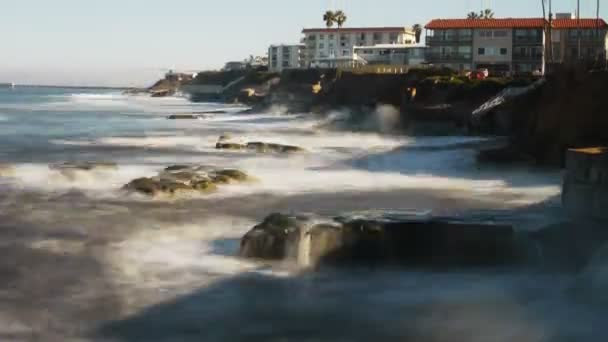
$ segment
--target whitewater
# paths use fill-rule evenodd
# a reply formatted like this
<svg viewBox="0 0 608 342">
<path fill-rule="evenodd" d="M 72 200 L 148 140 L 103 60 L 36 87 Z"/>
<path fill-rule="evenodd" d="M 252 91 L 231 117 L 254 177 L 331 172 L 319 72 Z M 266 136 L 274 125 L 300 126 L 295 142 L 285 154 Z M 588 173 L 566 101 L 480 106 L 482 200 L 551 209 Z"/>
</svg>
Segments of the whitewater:
<svg viewBox="0 0 608 342">
<path fill-rule="evenodd" d="M 537 229 L 561 216 L 559 201 L 561 178 L 559 171 L 518 167 L 496 168 L 475 163 L 476 150 L 497 142 L 491 137 L 418 137 L 333 130 L 312 114 L 285 115 L 278 112 L 244 114 L 240 106 L 205 103 L 195 104 L 181 98 L 150 98 L 106 90 L 33 87 L 0 91 L 0 249 L 3 256 L 0 266 L 0 340 L 93 340 L 230 341 L 248 339 L 275 341 L 363 341 L 372 340 L 477 341 L 595 341 L 606 322 L 606 309 L 573 293 L 581 280 L 570 274 L 505 269 L 452 271 L 363 269 L 309 273 L 281 264 L 238 259 L 239 238 L 271 212 L 308 212 L 334 214 L 363 210 L 431 210 L 436 214 L 465 215 L 473 211 L 498 211 L 509 217 L 518 229 Z M 173 198 L 150 198 L 121 191 L 122 186 L 136 178 L 153 176 L 161 169 L 174 164 L 200 164 L 241 169 L 256 178 L 255 182 L 223 187 L 215 193 Z M 261 141 L 301 146 L 307 153 L 288 155 L 216 150 L 214 145 L 223 133 L 243 141 Z M 49 164 L 80 161 L 115 162 L 118 168 L 78 172 L 68 177 Z M 167 115 L 222 111 L 199 120 L 166 120 Z"/>
</svg>

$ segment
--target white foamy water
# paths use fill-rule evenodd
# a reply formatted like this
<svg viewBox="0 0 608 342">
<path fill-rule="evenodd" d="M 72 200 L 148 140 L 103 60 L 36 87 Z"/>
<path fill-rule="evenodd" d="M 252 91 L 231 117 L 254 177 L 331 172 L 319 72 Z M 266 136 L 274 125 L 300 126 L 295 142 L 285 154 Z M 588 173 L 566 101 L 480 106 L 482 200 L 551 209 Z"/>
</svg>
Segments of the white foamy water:
<svg viewBox="0 0 608 342">
<path fill-rule="evenodd" d="M 573 336 L 573 340 L 593 340 L 585 328 L 597 327 L 602 316 L 566 295 L 574 281 L 570 276 L 498 271 L 440 272 L 425 271 L 320 273 L 310 276 L 286 265 L 239 259 L 239 238 L 264 217 L 274 211 L 305 211 L 335 213 L 368 209 L 429 209 L 440 213 L 473 209 L 517 209 L 540 203 L 559 195 L 560 173 L 520 168 L 492 168 L 475 164 L 475 149 L 492 142 L 490 138 L 464 137 L 420 138 L 324 130 L 311 115 L 250 114 L 236 113 L 240 108 L 211 104 L 192 104 L 181 98 L 154 99 L 111 92 L 33 90 L 8 99 L 0 97 L 0 108 L 5 108 L 0 148 L 0 171 L 0 222 L 5 260 L 16 260 L 32 272 L 17 272 L 16 286 L 1 290 L 14 298 L 26 298 L 0 312 L 0 333 L 15 331 L 41 331 L 52 339 L 65 340 L 90 333 L 72 330 L 74 322 L 85 329 L 116 320 L 121 324 L 108 330 L 123 340 L 195 340 L 224 341 L 260 337 L 323 336 L 322 341 L 334 341 L 345 334 L 352 340 L 400 340 L 404 339 L 442 341 L 553 341 L 553 337 Z M 216 193 L 177 198 L 151 198 L 123 193 L 122 186 L 135 178 L 149 177 L 172 164 L 200 164 L 242 169 L 256 179 L 250 183 L 222 186 Z M 300 146 L 308 151 L 289 155 L 215 150 L 215 143 L 221 134 L 230 134 L 235 142 L 259 141 Z M 75 161 L 114 161 L 118 168 L 64 173 L 50 168 L 48 164 Z M 202 120 L 165 120 L 169 114 L 223 110 Z M 576 327 L 566 326 L 568 307 L 582 318 Z M 52 315 L 41 314 L 38 303 L 48 303 Z M 0 270 L 15 266 L 0 263 Z"/>
</svg>

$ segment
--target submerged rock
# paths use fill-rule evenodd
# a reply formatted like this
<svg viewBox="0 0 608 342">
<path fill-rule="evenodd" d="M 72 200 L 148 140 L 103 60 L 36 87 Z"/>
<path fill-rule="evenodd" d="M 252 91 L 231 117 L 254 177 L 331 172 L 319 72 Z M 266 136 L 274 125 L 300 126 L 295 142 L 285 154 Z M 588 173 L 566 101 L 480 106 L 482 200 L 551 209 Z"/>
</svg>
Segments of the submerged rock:
<svg viewBox="0 0 608 342">
<path fill-rule="evenodd" d="M 216 149 L 220 149 L 241 150 L 245 149 L 255 151 L 261 153 L 291 153 L 306 152 L 306 150 L 300 147 L 296 146 L 262 142 L 235 143 L 230 141 L 233 138 L 229 135 L 225 134 L 225 135 L 220 136 L 216 145 Z"/>
<path fill-rule="evenodd" d="M 247 144 L 247 148 L 262 153 L 274 152 L 279 153 L 291 153 L 304 152 L 304 149 L 296 146 L 271 143 L 257 142 L 251 142 Z"/>
<path fill-rule="evenodd" d="M 166 118 L 169 120 L 197 120 L 206 119 L 207 117 L 206 115 L 198 114 L 177 114 L 175 115 L 170 115 Z"/>
<path fill-rule="evenodd" d="M 248 175 L 240 170 L 232 169 L 216 169 L 212 166 L 200 165 L 188 166 L 190 165 L 173 165 L 166 168 L 155 177 L 149 178 L 140 178 L 135 180 L 124 186 L 124 190 L 136 192 L 152 196 L 163 195 L 173 195 L 190 192 L 193 193 L 204 193 L 216 191 L 219 185 L 230 184 L 245 181 L 251 179 Z"/>
<path fill-rule="evenodd" d="M 235 143 L 218 142 L 216 145 L 216 149 L 238 150 L 241 150 L 246 149 L 246 145 Z"/>
<path fill-rule="evenodd" d="M 99 162 L 86 161 L 82 162 L 69 162 L 54 164 L 49 164 L 49 169 L 54 170 L 77 170 L 81 171 L 104 170 L 114 170 L 118 169 L 117 163 L 111 162 Z"/>
<path fill-rule="evenodd" d="M 445 218 L 422 217 L 413 213 L 378 215 L 365 214 L 330 218 L 276 214 L 271 215 L 245 235 L 241 240 L 240 255 L 244 257 L 275 260 L 280 259 L 296 261 L 302 266 L 358 264 L 394 264 L 440 266 L 463 265 L 493 266 L 518 262 L 521 254 L 520 247 L 514 231 L 511 226 Z"/>
</svg>

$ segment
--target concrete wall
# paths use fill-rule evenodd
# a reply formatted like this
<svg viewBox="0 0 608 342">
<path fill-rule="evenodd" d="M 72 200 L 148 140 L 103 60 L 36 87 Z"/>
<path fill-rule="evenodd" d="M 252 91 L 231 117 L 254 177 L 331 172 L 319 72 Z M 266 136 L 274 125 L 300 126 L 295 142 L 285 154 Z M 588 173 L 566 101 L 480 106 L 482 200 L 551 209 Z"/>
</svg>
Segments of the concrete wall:
<svg viewBox="0 0 608 342">
<path fill-rule="evenodd" d="M 509 29 L 475 29 L 473 36 L 473 62 L 476 64 L 506 64 L 511 65 L 513 53 L 513 32 Z M 479 48 L 485 48 L 485 54 L 480 56 L 479 52 Z M 507 53 L 504 55 L 500 55 L 500 49 L 506 49 Z M 494 54 L 490 54 L 491 50 L 494 50 Z M 500 36 L 501 32 L 504 36 Z"/>
<path fill-rule="evenodd" d="M 566 176 L 565 174 L 562 196 L 562 200 L 564 207 L 569 214 L 578 217 L 608 220 L 608 148 L 593 148 L 587 149 L 568 150 L 566 158 Z"/>
<path fill-rule="evenodd" d="M 304 45 L 271 45 L 268 50 L 269 62 L 269 72 L 281 72 L 285 69 L 292 69 L 304 67 Z M 290 58 L 285 58 L 286 55 Z"/>
</svg>

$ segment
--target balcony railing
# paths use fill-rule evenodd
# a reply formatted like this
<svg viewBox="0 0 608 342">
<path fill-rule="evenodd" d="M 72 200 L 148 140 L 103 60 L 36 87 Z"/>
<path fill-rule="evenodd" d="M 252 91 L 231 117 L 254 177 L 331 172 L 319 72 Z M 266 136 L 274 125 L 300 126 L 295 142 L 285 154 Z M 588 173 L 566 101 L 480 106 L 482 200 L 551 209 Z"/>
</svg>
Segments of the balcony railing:
<svg viewBox="0 0 608 342">
<path fill-rule="evenodd" d="M 543 54 L 541 53 L 528 53 L 524 54 L 518 53 L 514 53 L 512 57 L 513 60 L 542 60 L 543 58 Z"/>
<path fill-rule="evenodd" d="M 472 53 L 445 53 L 443 54 L 439 53 L 428 53 L 427 56 L 428 60 L 433 61 L 462 61 L 471 60 L 472 58 Z"/>
<path fill-rule="evenodd" d="M 426 39 L 428 43 L 436 44 L 441 43 L 468 43 L 472 42 L 473 38 L 472 35 L 456 35 L 452 36 L 427 36 Z"/>
<path fill-rule="evenodd" d="M 542 45 L 543 43 L 543 39 L 542 37 L 534 36 L 515 36 L 514 39 L 514 43 L 515 45 L 520 44 L 525 44 Z"/>
</svg>

